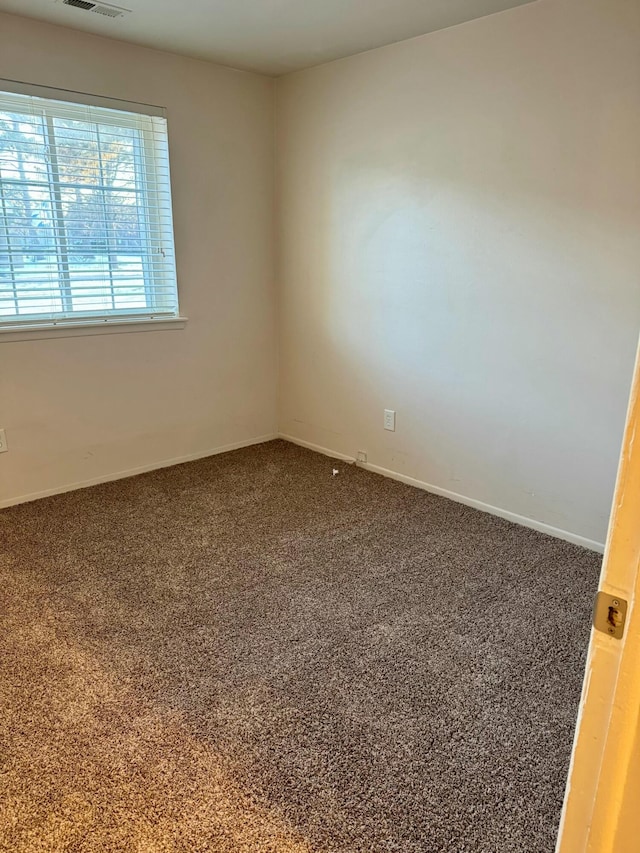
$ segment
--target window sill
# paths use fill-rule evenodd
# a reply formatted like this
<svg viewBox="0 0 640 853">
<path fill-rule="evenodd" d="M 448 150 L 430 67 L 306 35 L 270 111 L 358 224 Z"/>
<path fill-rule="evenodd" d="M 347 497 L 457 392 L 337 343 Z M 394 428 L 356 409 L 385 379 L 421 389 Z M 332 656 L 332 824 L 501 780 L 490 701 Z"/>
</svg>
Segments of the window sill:
<svg viewBox="0 0 640 853">
<path fill-rule="evenodd" d="M 136 332 L 161 331 L 184 329 L 187 322 L 187 317 L 159 317 L 151 319 L 142 319 L 128 318 L 93 321 L 61 323 L 47 323 L 0 328 L 0 343 L 16 341 L 113 334 Z"/>
</svg>

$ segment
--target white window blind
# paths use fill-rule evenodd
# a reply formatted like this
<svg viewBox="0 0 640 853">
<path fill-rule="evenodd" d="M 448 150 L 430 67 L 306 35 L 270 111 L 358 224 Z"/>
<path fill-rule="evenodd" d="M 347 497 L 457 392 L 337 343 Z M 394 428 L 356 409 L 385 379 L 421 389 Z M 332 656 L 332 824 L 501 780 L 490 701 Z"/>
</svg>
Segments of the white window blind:
<svg viewBox="0 0 640 853">
<path fill-rule="evenodd" d="M 159 108 L 146 107 L 16 84 L 0 81 L 0 329 L 45 324 L 65 325 L 134 318 L 138 320 L 178 316 L 178 306 L 172 223 L 166 119 Z"/>
</svg>

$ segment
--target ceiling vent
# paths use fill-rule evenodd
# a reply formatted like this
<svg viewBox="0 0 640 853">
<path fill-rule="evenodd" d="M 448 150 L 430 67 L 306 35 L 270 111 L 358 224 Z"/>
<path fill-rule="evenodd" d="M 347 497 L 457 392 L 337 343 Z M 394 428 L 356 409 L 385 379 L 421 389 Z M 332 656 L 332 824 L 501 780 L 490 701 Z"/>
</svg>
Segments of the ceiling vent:
<svg viewBox="0 0 640 853">
<path fill-rule="evenodd" d="M 107 17 L 116 18 L 128 14 L 130 10 L 98 2 L 91 2 L 91 0 L 62 0 L 64 5 L 68 5 L 84 11 L 102 15 Z"/>
</svg>

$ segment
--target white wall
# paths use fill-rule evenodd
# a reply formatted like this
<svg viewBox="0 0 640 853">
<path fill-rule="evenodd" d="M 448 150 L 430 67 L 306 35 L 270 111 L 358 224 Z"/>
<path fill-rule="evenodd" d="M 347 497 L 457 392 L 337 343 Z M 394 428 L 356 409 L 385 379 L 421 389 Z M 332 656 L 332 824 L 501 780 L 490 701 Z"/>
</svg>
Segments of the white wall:
<svg viewBox="0 0 640 853">
<path fill-rule="evenodd" d="M 279 206 L 280 428 L 285 434 L 352 456 L 364 448 L 374 464 L 591 540 L 604 542 L 640 321 L 640 5 L 634 0 L 542 0 L 516 9 L 283 78 L 277 84 Z M 396 433 L 382 430 L 384 407 L 398 410 Z"/>
<path fill-rule="evenodd" d="M 0 502 L 196 453 L 270 434 L 276 429 L 275 390 L 276 345 L 273 282 L 273 80 L 17 17 L 0 15 L 0 77 L 166 106 L 168 110 L 176 250 L 181 309 L 190 318 L 186 329 L 0 344 L 0 427 L 6 428 L 9 452 L 0 456 Z"/>
</svg>

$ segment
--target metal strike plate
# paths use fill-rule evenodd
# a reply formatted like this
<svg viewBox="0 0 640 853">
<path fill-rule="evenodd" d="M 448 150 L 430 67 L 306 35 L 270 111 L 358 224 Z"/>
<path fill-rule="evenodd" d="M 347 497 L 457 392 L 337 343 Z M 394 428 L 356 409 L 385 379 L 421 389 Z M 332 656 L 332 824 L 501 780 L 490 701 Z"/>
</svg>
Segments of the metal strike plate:
<svg viewBox="0 0 640 853">
<path fill-rule="evenodd" d="M 623 637 L 627 608 L 627 601 L 621 598 L 599 591 L 596 596 L 594 604 L 593 619 L 593 624 L 596 629 L 605 633 L 615 638 L 619 639 Z"/>
</svg>

